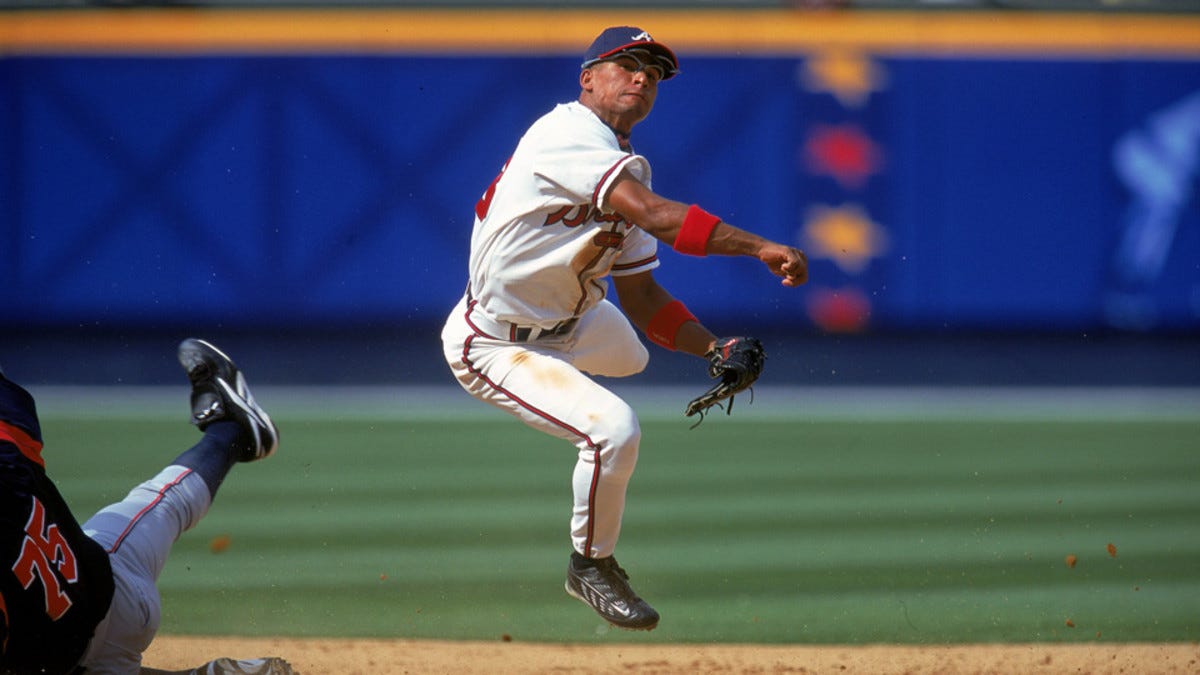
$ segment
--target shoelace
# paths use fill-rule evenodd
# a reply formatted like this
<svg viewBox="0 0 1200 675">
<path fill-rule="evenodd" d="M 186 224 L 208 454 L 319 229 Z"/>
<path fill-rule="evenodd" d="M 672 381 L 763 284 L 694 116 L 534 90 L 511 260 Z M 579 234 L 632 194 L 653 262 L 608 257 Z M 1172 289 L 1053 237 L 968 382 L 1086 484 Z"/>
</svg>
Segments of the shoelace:
<svg viewBox="0 0 1200 675">
<path fill-rule="evenodd" d="M 596 568 L 602 571 L 609 571 L 614 572 L 622 579 L 627 582 L 629 580 L 629 576 L 625 570 L 616 562 L 615 558 L 610 557 L 596 561 Z M 618 584 L 613 587 L 613 590 L 625 596 L 625 600 L 631 603 L 638 601 L 640 598 L 627 583 L 625 584 Z"/>
</svg>

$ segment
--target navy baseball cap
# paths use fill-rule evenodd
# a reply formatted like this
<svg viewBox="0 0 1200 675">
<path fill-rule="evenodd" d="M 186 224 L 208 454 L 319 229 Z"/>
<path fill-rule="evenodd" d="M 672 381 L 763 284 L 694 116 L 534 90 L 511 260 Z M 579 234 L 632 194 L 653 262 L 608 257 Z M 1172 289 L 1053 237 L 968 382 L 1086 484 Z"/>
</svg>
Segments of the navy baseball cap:
<svg viewBox="0 0 1200 675">
<path fill-rule="evenodd" d="M 637 50 L 647 51 L 657 59 L 664 71 L 663 80 L 669 79 L 679 73 L 678 61 L 672 50 L 665 45 L 654 40 L 647 31 L 631 26 L 608 27 L 596 38 L 585 53 L 581 68 L 587 68 L 594 64 L 626 51 Z"/>
</svg>

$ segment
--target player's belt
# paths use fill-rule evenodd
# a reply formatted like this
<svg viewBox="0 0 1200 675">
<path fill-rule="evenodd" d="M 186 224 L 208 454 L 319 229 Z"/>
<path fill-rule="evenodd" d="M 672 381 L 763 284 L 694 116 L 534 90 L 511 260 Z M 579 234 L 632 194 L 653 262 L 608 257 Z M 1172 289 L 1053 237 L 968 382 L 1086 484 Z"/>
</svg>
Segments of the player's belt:
<svg viewBox="0 0 1200 675">
<path fill-rule="evenodd" d="M 572 331 L 578 321 L 578 316 L 560 322 L 549 328 L 545 328 L 538 326 L 525 326 L 492 319 L 476 306 L 475 302 L 468 293 L 467 298 L 468 306 L 465 318 L 467 322 L 474 330 L 490 338 L 518 342 L 529 342 L 548 337 L 564 335 Z"/>
<path fill-rule="evenodd" d="M 538 326 L 514 326 L 510 332 L 512 341 L 525 342 L 536 340 L 547 337 L 563 335 L 569 333 L 575 326 L 579 317 L 573 317 L 558 324 L 550 328 L 542 328 Z"/>
</svg>

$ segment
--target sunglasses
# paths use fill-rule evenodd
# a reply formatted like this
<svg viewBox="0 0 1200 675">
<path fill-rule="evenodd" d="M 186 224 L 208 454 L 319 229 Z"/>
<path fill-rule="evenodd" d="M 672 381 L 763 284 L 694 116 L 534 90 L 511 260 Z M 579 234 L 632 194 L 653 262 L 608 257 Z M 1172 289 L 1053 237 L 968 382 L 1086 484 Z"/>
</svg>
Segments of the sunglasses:
<svg viewBox="0 0 1200 675">
<path fill-rule="evenodd" d="M 664 57 L 652 53 L 648 50 L 635 48 L 626 50 L 603 60 L 616 63 L 630 73 L 644 72 L 655 82 L 662 81 L 668 73 L 673 71 L 673 65 Z"/>
</svg>

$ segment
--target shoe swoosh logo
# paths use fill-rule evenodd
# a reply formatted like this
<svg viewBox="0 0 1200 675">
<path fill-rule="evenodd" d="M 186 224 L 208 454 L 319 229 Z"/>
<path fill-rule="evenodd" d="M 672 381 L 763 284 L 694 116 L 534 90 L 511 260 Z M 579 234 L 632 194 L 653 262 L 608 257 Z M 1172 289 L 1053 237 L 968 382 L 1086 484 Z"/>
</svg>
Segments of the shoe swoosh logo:
<svg viewBox="0 0 1200 675">
<path fill-rule="evenodd" d="M 628 609 L 620 605 L 614 605 L 612 608 L 623 616 L 627 617 L 631 616 L 632 612 Z"/>
</svg>

